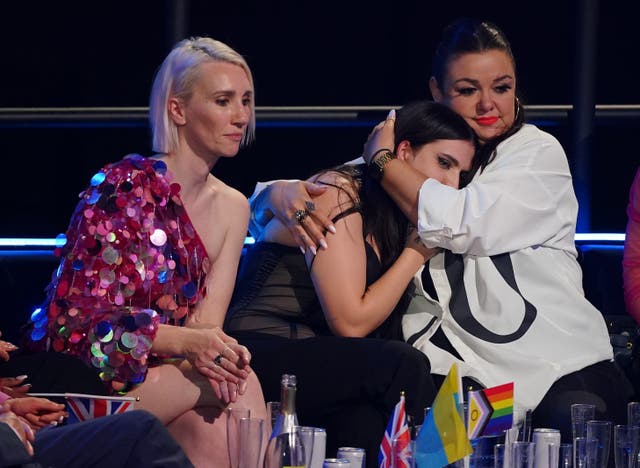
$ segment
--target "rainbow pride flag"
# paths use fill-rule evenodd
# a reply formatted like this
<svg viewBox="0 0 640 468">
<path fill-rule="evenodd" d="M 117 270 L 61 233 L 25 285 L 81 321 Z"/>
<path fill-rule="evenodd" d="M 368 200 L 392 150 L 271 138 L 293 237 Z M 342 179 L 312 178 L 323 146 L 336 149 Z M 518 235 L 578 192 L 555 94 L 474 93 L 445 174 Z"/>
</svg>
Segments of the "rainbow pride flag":
<svg viewBox="0 0 640 468">
<path fill-rule="evenodd" d="M 506 384 L 477 391 L 471 391 L 468 396 L 469 406 L 467 425 L 470 440 L 483 436 L 499 435 L 504 431 L 512 427 L 513 423 L 513 410 L 514 384 L 511 382 Z"/>
<path fill-rule="evenodd" d="M 460 411 L 462 400 L 462 386 L 456 364 L 453 364 L 437 395 L 417 437 L 415 458 L 418 468 L 440 468 L 463 458 L 472 452 L 472 449 Z"/>
</svg>

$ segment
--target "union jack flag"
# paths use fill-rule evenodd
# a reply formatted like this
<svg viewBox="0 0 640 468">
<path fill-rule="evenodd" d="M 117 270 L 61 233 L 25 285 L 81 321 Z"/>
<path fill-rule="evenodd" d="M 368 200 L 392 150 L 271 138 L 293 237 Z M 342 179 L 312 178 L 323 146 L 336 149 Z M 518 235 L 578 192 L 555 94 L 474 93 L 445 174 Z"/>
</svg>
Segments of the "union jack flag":
<svg viewBox="0 0 640 468">
<path fill-rule="evenodd" d="M 69 424 L 83 421 L 113 414 L 123 413 L 134 409 L 134 404 L 135 398 L 131 397 L 108 397 L 106 396 L 65 393 L 67 411 L 69 415 L 67 422 Z"/>
<path fill-rule="evenodd" d="M 399 401 L 395 407 L 381 443 L 378 460 L 380 468 L 410 468 L 410 458 L 411 454 L 410 445 L 410 434 L 406 419 L 404 393 L 402 393 Z"/>
</svg>

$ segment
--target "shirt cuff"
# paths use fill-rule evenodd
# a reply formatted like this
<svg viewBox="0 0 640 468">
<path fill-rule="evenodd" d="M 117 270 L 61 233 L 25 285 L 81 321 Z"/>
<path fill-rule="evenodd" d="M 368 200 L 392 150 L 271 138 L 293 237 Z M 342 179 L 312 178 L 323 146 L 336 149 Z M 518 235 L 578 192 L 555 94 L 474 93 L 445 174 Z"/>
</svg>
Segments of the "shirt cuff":
<svg viewBox="0 0 640 468">
<path fill-rule="evenodd" d="M 419 190 L 418 211 L 418 232 L 424 243 L 428 247 L 438 247 L 443 239 L 451 240 L 453 236 L 453 232 L 451 228 L 446 225 L 446 215 L 450 210 L 452 197 L 456 195 L 457 189 L 442 184 L 434 179 L 427 179 L 423 184 Z"/>
</svg>

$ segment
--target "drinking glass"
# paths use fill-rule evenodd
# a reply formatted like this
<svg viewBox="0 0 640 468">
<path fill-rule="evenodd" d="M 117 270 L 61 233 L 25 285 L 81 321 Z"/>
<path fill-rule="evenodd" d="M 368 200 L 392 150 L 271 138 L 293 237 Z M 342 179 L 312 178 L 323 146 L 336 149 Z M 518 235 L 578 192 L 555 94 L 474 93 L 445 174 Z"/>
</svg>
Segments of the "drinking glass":
<svg viewBox="0 0 640 468">
<path fill-rule="evenodd" d="M 609 421 L 592 420 L 587 422 L 587 440 L 598 440 L 595 455 L 595 464 L 593 468 L 606 468 L 608 463 L 611 441 L 612 423 Z"/>
<path fill-rule="evenodd" d="M 280 402 L 276 401 L 271 401 L 266 403 L 267 415 L 266 423 L 267 425 L 267 432 L 269 435 L 272 433 L 274 425 L 281 411 L 281 406 Z"/>
<path fill-rule="evenodd" d="M 638 468 L 638 455 L 640 447 L 640 427 L 636 426 L 622 425 L 616 425 L 614 428 L 614 459 L 616 468 Z"/>
<path fill-rule="evenodd" d="M 469 458 L 469 465 L 473 468 L 494 468 L 495 462 L 495 456 L 494 447 L 503 441 L 503 436 L 484 436 L 471 440 L 473 451 Z"/>
<path fill-rule="evenodd" d="M 260 457 L 264 434 L 264 419 L 256 418 L 241 418 L 239 421 L 239 434 L 238 457 L 238 468 L 259 468 Z"/>
<path fill-rule="evenodd" d="M 310 468 L 314 446 L 314 437 L 315 429 L 314 427 L 300 426 L 296 426 L 296 430 L 298 430 L 304 447 L 305 455 L 305 466 Z"/>
<path fill-rule="evenodd" d="M 511 444 L 510 459 L 512 468 L 533 468 L 535 443 L 529 442 L 517 441 Z"/>
<path fill-rule="evenodd" d="M 577 403 L 571 405 L 571 413 L 572 435 L 573 439 L 579 437 L 583 438 L 586 437 L 586 425 L 587 421 L 595 419 L 595 405 L 591 404 L 585 404 Z"/>
<path fill-rule="evenodd" d="M 551 468 L 572 468 L 573 464 L 573 444 L 564 443 L 559 446 L 558 462 L 556 466 Z"/>
<path fill-rule="evenodd" d="M 399 438 L 393 438 L 391 445 L 391 462 L 390 464 L 391 468 L 400 467 L 412 466 L 413 462 L 413 453 L 411 441 L 404 437 Z"/>
<path fill-rule="evenodd" d="M 226 410 L 227 416 L 227 434 L 229 458 L 231 468 L 238 468 L 238 459 L 240 444 L 239 446 L 240 432 L 240 428 L 239 423 L 242 418 L 250 418 L 250 409 L 239 407 L 230 407 Z"/>
<path fill-rule="evenodd" d="M 574 455 L 573 464 L 574 468 L 586 468 L 595 466 L 596 452 L 599 441 L 592 439 L 588 439 L 585 437 L 578 437 L 574 439 L 573 450 Z"/>
<path fill-rule="evenodd" d="M 627 425 L 632 426 L 640 426 L 640 402 L 629 402 L 627 406 Z"/>
<path fill-rule="evenodd" d="M 505 462 L 506 449 L 506 445 L 502 443 L 494 445 L 493 449 L 494 451 L 494 468 L 506 468 L 509 466 Z"/>
<path fill-rule="evenodd" d="M 350 468 L 365 468 L 366 464 L 366 460 L 365 449 L 361 448 L 351 447 L 342 447 L 338 449 L 337 458 L 341 459 L 345 459 L 349 460 L 350 464 Z"/>
</svg>

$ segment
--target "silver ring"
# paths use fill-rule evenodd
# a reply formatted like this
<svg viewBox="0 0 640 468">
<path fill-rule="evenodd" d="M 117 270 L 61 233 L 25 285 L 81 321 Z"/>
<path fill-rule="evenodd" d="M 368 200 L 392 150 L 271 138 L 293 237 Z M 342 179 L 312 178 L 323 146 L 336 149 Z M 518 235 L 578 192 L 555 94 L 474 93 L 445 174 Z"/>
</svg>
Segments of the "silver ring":
<svg viewBox="0 0 640 468">
<path fill-rule="evenodd" d="M 305 209 L 299 209 L 294 212 L 294 217 L 297 223 L 302 224 L 306 218 L 307 217 L 309 216 L 309 212 Z"/>
</svg>

